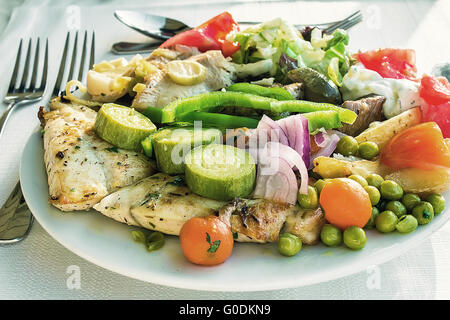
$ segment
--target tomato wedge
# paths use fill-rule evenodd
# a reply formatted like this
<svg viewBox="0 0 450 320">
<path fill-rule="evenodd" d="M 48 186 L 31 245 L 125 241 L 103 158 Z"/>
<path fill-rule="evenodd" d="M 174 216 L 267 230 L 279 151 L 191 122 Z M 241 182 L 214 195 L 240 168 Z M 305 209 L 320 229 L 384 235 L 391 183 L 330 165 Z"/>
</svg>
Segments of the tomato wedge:
<svg viewBox="0 0 450 320">
<path fill-rule="evenodd" d="M 415 168 L 426 170 L 432 170 L 441 167 L 445 167 L 450 168 L 450 151 L 445 141 L 438 125 L 434 122 L 425 122 L 402 131 L 392 138 L 382 150 L 380 158 L 382 163 L 394 169 Z"/>
<path fill-rule="evenodd" d="M 198 48 L 202 52 L 210 50 L 221 50 L 225 57 L 230 56 L 239 49 L 239 44 L 235 44 L 230 42 L 225 39 L 230 32 L 239 30 L 239 26 L 228 12 L 223 12 L 197 27 L 193 29 L 181 33 L 165 41 L 160 47 L 163 48 L 173 47 L 175 45 L 179 44 Z"/>
<path fill-rule="evenodd" d="M 438 124 L 445 138 L 450 138 L 450 83 L 445 77 L 433 77 L 426 75 L 421 80 L 420 95 L 424 102 L 421 107 L 423 117 L 423 121 L 433 121 Z"/>
<path fill-rule="evenodd" d="M 417 80 L 416 75 L 417 70 L 416 65 L 415 51 L 411 49 L 400 49 L 386 48 L 384 49 L 372 50 L 364 52 L 361 52 L 356 55 L 358 60 L 368 69 L 378 72 L 382 77 L 387 78 Z"/>
</svg>

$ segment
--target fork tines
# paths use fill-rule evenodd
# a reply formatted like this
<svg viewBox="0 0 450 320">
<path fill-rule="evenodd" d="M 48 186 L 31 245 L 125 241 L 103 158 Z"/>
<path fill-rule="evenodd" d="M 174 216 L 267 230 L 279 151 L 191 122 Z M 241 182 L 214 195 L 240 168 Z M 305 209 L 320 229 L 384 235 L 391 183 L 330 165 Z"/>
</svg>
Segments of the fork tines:
<svg viewBox="0 0 450 320">
<path fill-rule="evenodd" d="M 31 62 L 32 49 L 32 39 L 30 38 L 29 40 L 21 79 L 18 79 L 19 68 L 21 63 L 22 48 L 23 44 L 23 38 L 20 42 L 16 58 L 13 72 L 8 89 L 8 93 L 18 93 L 44 91 L 47 79 L 48 63 L 48 39 L 46 39 L 44 55 L 44 62 L 42 72 L 41 83 L 36 86 L 40 54 L 40 38 L 37 39 L 34 51 L 34 61 Z M 29 85 L 28 84 L 29 75 L 31 67 L 30 63 L 32 63 L 31 79 Z"/>
<path fill-rule="evenodd" d="M 69 58 L 68 56 L 71 34 L 70 30 L 67 34 L 60 65 L 54 88 L 52 94 L 54 96 L 58 96 L 62 90 L 64 91 L 66 83 L 71 80 L 83 81 L 83 78 L 86 71 L 92 68 L 95 60 L 95 34 L 93 30 L 90 42 L 90 46 L 88 49 L 88 32 L 84 31 L 84 37 L 81 52 L 81 57 L 79 63 L 77 57 L 80 53 L 78 47 L 78 35 L 79 31 L 76 30 L 73 41 L 73 46 L 71 50 L 71 55 Z M 69 60 L 70 66 L 66 77 L 65 78 L 67 60 Z M 89 51 L 89 62 L 86 67 L 86 59 Z M 78 72 L 75 70 L 78 64 Z M 74 78 L 75 73 L 78 77 Z M 65 79 L 68 81 L 63 81 Z"/>
<path fill-rule="evenodd" d="M 330 34 L 334 32 L 334 31 L 338 29 L 342 29 L 347 30 L 353 26 L 359 23 L 363 20 L 363 16 L 361 11 L 359 10 L 344 19 L 333 24 L 329 26 L 323 30 L 325 33 Z"/>
</svg>

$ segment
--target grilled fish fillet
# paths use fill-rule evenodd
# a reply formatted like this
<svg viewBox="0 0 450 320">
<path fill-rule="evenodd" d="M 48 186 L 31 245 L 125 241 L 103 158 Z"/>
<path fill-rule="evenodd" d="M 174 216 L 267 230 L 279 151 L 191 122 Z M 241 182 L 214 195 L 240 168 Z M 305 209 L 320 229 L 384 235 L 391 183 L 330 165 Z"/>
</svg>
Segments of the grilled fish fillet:
<svg viewBox="0 0 450 320">
<path fill-rule="evenodd" d="M 185 222 L 194 217 L 200 217 L 215 214 L 219 216 L 230 226 L 233 233 L 237 233 L 237 241 L 263 243 L 277 241 L 281 229 L 299 236 L 305 244 L 314 244 L 318 242 L 320 230 L 324 223 L 324 218 L 320 211 L 306 211 L 297 206 L 279 204 L 260 199 L 255 200 L 239 199 L 229 203 L 204 198 L 193 193 L 185 186 L 181 176 L 175 177 L 159 173 L 142 180 L 131 186 L 123 188 L 101 200 L 94 208 L 106 216 L 120 222 L 173 235 L 179 235 L 181 228 Z"/>
<path fill-rule="evenodd" d="M 111 218 L 117 221 L 131 225 L 143 227 L 147 229 L 156 230 L 167 234 L 178 235 L 183 224 L 192 217 L 199 217 L 214 214 L 226 203 L 201 197 L 193 193 L 185 186 L 182 176 L 172 176 L 162 173 L 157 173 L 138 182 L 131 186 L 123 188 L 105 198 L 93 207 L 94 209 Z"/>
<path fill-rule="evenodd" d="M 247 199 L 238 199 L 220 209 L 219 216 L 230 225 L 232 232 L 238 234 L 237 241 L 242 242 L 257 242 L 261 243 L 270 242 L 277 242 L 280 232 L 288 232 L 300 237 L 302 243 L 310 245 L 318 243 L 320 231 L 325 223 L 324 216 L 320 209 L 314 210 L 306 210 L 301 208 L 297 205 L 281 204 L 262 199 L 249 200 Z"/>
<path fill-rule="evenodd" d="M 207 51 L 207 52 L 187 58 L 201 64 L 207 68 L 207 72 L 204 81 L 198 84 L 189 86 L 184 85 L 180 85 L 172 81 L 168 74 L 164 63 L 160 59 L 158 65 L 159 69 L 151 74 L 146 80 L 146 89 L 136 95 L 131 106 L 139 110 L 143 110 L 149 106 L 161 108 L 178 99 L 193 96 L 201 93 L 218 90 L 232 84 L 234 76 L 233 68 L 230 62 L 226 60 L 220 51 Z"/>
<path fill-rule="evenodd" d="M 44 158 L 48 179 L 50 199 L 51 204 L 63 211 L 87 210 L 108 194 L 120 188 L 131 184 L 150 175 L 155 171 L 150 161 L 143 154 L 116 148 L 99 138 L 93 130 L 96 116 L 96 112 L 86 106 L 62 103 L 58 98 L 51 101 L 51 111 L 45 112 L 42 106 L 38 115 L 44 127 Z"/>
</svg>

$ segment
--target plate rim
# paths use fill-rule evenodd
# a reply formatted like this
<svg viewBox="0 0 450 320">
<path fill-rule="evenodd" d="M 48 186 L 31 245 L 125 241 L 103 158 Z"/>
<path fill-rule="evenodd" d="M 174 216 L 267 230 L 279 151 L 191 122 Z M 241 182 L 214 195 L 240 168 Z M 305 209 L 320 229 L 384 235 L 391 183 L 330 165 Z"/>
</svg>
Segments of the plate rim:
<svg viewBox="0 0 450 320">
<path fill-rule="evenodd" d="M 450 218 L 449 214 L 450 208 L 448 208 L 439 215 L 445 215 L 440 224 L 434 224 L 428 225 L 426 230 L 419 236 L 399 244 L 393 249 L 380 252 L 375 256 L 371 256 L 370 260 L 358 259 L 354 262 L 338 267 L 331 272 L 319 273 L 309 277 L 298 280 L 294 277 L 289 280 L 275 281 L 268 283 L 264 282 L 256 283 L 249 287 L 241 287 L 237 289 L 223 286 L 223 284 L 211 283 L 203 283 L 199 284 L 196 280 L 185 279 L 180 281 L 180 279 L 158 273 L 151 272 L 149 277 L 135 272 L 131 269 L 118 266 L 111 265 L 100 260 L 88 253 L 84 252 L 52 230 L 47 224 L 35 207 L 27 191 L 27 183 L 22 183 L 22 181 L 27 181 L 24 171 L 26 152 L 30 147 L 36 137 L 40 132 L 38 125 L 28 139 L 22 153 L 20 161 L 20 169 L 19 174 L 23 195 L 28 206 L 33 215 L 46 232 L 59 243 L 67 249 L 82 258 L 102 268 L 127 277 L 154 284 L 176 288 L 203 291 L 226 292 L 249 292 L 278 290 L 302 287 L 331 281 L 359 273 L 371 266 L 376 265 L 380 265 L 404 254 L 408 251 L 416 247 L 446 224 Z"/>
</svg>

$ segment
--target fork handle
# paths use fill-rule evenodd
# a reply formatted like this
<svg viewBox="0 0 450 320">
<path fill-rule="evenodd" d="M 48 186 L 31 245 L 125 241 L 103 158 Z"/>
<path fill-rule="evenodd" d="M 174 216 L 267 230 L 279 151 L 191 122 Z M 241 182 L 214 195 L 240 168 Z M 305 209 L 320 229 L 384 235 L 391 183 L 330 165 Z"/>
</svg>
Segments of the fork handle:
<svg viewBox="0 0 450 320">
<path fill-rule="evenodd" d="M 1 138 L 5 125 L 12 111 L 16 105 L 16 102 L 14 101 L 12 102 L 10 102 L 0 118 L 0 138 Z"/>
</svg>

